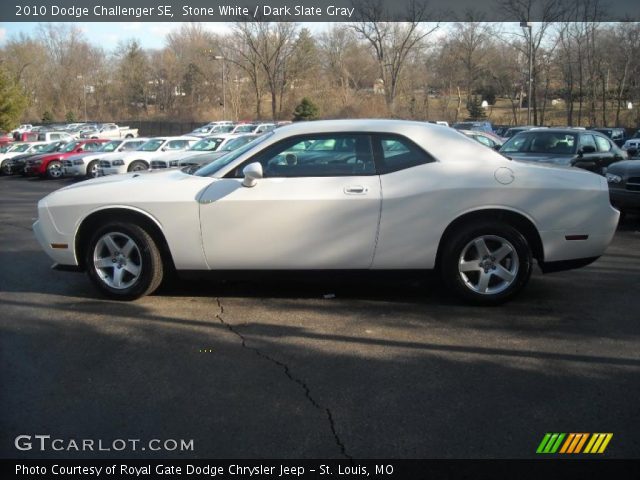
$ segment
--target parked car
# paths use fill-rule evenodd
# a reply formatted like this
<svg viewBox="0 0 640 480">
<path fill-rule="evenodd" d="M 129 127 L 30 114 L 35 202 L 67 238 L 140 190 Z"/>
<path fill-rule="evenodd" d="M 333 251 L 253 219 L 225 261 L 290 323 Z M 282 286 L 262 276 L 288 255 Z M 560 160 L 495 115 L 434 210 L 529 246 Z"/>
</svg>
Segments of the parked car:
<svg viewBox="0 0 640 480">
<path fill-rule="evenodd" d="M 161 137 L 151 138 L 137 149 L 130 152 L 125 152 L 115 158 L 103 159 L 99 160 L 99 173 L 101 176 L 140 171 L 149 169 L 151 159 L 157 157 L 163 153 L 185 150 L 200 140 L 198 137 L 176 136 L 178 137 Z"/>
<path fill-rule="evenodd" d="M 178 161 L 177 166 L 181 167 L 188 166 L 203 166 L 222 156 L 239 148 L 259 137 L 257 134 L 242 134 L 240 135 L 235 135 L 229 138 L 214 151 L 203 153 L 205 154 L 193 155 L 195 154 L 187 155 L 188 151 L 184 152 L 186 154 Z"/>
<path fill-rule="evenodd" d="M 517 126 L 515 127 L 507 128 L 501 136 L 506 139 L 510 138 L 516 134 L 521 132 L 536 128 L 540 128 L 541 127 L 531 126 Z"/>
<path fill-rule="evenodd" d="M 0 172 L 3 173 L 10 170 L 9 164 L 11 159 L 20 155 L 30 153 L 36 153 L 44 147 L 47 144 L 43 142 L 36 142 L 32 143 L 15 143 L 9 146 L 5 152 L 0 154 Z"/>
<path fill-rule="evenodd" d="M 2 131 L 0 131 L 0 147 L 2 147 L 14 142 L 14 138 L 13 135 Z"/>
<path fill-rule="evenodd" d="M 195 143 L 189 149 L 172 152 L 163 152 L 157 157 L 151 158 L 150 163 L 150 169 L 178 167 L 179 160 L 187 156 L 197 156 L 216 151 L 230 140 L 239 136 L 229 133 L 207 137 Z"/>
<path fill-rule="evenodd" d="M 24 153 L 14 157 L 3 163 L 2 168 L 2 173 L 6 175 L 19 174 L 25 175 L 24 169 L 26 165 L 26 161 L 33 157 L 43 154 L 52 153 L 59 151 L 68 143 L 64 141 L 56 141 L 40 145 L 28 153 Z"/>
<path fill-rule="evenodd" d="M 626 151 L 631 158 L 637 156 L 640 151 L 640 130 L 638 130 L 632 137 L 626 140 L 622 147 L 622 150 Z"/>
<path fill-rule="evenodd" d="M 62 161 L 71 156 L 80 152 L 97 150 L 103 144 L 109 140 L 104 139 L 92 139 L 88 140 L 75 140 L 68 143 L 57 152 L 42 154 L 32 157 L 25 162 L 24 174 L 28 176 L 39 176 L 51 179 L 56 179 L 62 177 L 63 173 L 62 168 Z"/>
<path fill-rule="evenodd" d="M 610 197 L 612 205 L 619 209 L 624 214 L 630 211 L 640 211 L 640 161 L 636 160 L 627 160 L 614 163 L 610 165 L 607 171 L 606 176 L 608 182 Z"/>
<path fill-rule="evenodd" d="M 138 136 L 138 129 L 134 129 L 127 127 L 120 127 L 114 123 L 99 124 L 97 129 L 87 130 L 82 130 L 79 137 L 85 139 L 89 138 L 94 139 L 100 138 L 105 139 L 112 139 L 133 138 Z"/>
<path fill-rule="evenodd" d="M 512 137 L 503 144 L 499 152 L 512 159 L 533 162 L 552 163 L 557 165 L 574 166 L 602 174 L 610 164 L 627 158 L 627 154 L 618 147 L 606 136 L 594 131 L 566 128 L 560 129 L 550 128 L 532 129 L 519 133 Z"/>
<path fill-rule="evenodd" d="M 37 141 L 45 142 L 49 143 L 50 142 L 61 140 L 68 142 L 75 140 L 73 136 L 67 132 L 61 131 L 42 131 L 37 133 Z"/>
<path fill-rule="evenodd" d="M 184 270 L 405 270 L 438 269 L 447 288 L 464 299 L 481 304 L 496 304 L 514 297 L 528 282 L 535 258 L 545 273 L 587 265 L 603 254 L 615 232 L 620 213 L 610 205 L 606 179 L 582 170 L 515 162 L 450 129 L 419 122 L 368 119 L 360 120 L 301 122 L 269 132 L 190 174 L 183 169 L 128 174 L 79 182 L 50 194 L 38 202 L 38 218 L 33 227 L 39 243 L 53 261 L 67 269 L 83 269 L 102 294 L 121 300 L 134 299 L 155 291 L 168 269 Z M 318 142 L 344 146 L 351 153 L 329 149 L 309 162 L 297 162 L 288 152 L 303 152 Z"/>
<path fill-rule="evenodd" d="M 231 133 L 246 133 L 259 134 L 274 130 L 276 128 L 276 124 L 272 123 L 259 123 L 255 124 L 240 124 L 235 126 Z"/>
<path fill-rule="evenodd" d="M 131 138 L 120 140 L 115 140 L 109 141 L 101 145 L 97 150 L 79 153 L 71 156 L 63 161 L 63 176 L 77 177 L 96 178 L 99 173 L 99 161 L 108 154 L 132 151 L 137 149 L 149 139 L 137 137 L 139 138 Z"/>
<path fill-rule="evenodd" d="M 234 125 L 224 124 L 216 124 L 212 125 L 206 125 L 198 128 L 194 130 L 187 135 L 191 136 L 204 137 L 210 136 L 214 134 L 225 133 L 230 133 L 234 129 Z"/>
<path fill-rule="evenodd" d="M 453 124 L 452 128 L 459 130 L 475 130 L 493 133 L 493 129 L 491 123 L 487 121 L 467 121 L 463 122 L 460 122 Z"/>
<path fill-rule="evenodd" d="M 486 132 L 481 131 L 465 130 L 459 130 L 460 132 L 482 144 L 494 149 L 501 147 L 504 142 L 502 138 L 497 135 Z"/>
<path fill-rule="evenodd" d="M 17 128 L 15 129 L 10 132 L 13 137 L 17 140 L 18 139 L 20 134 L 29 132 L 33 129 L 33 125 L 29 124 L 22 124 Z"/>
<path fill-rule="evenodd" d="M 605 135 L 611 139 L 618 147 L 622 147 L 624 144 L 626 139 L 625 130 L 624 128 L 594 128 L 591 130 L 599 132 Z"/>
</svg>

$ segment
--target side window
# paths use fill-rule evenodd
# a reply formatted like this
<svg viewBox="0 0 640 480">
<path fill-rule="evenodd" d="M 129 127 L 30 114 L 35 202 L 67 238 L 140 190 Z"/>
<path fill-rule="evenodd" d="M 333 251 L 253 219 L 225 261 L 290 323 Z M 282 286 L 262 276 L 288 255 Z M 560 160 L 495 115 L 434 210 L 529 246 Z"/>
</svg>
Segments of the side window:
<svg viewBox="0 0 640 480">
<path fill-rule="evenodd" d="M 580 139 L 579 148 L 584 148 L 585 146 L 589 146 L 593 147 L 594 150 L 597 150 L 595 142 L 593 135 L 587 134 L 582 134 L 584 135 L 580 135 Z"/>
<path fill-rule="evenodd" d="M 363 134 L 341 134 L 313 135 L 288 139 L 273 146 L 257 158 L 251 159 L 249 163 L 259 161 L 262 165 L 264 178 L 289 177 L 327 177 L 350 176 L 375 175 L 375 166 L 372 153 L 370 136 Z M 242 166 L 236 172 L 236 176 L 242 176 Z"/>
<path fill-rule="evenodd" d="M 493 141 L 486 137 L 479 135 L 477 135 L 473 137 L 475 139 L 480 143 L 492 148 L 496 145 L 495 144 Z"/>
<path fill-rule="evenodd" d="M 597 145 L 597 150 L 600 152 L 607 152 L 611 150 L 611 143 L 606 139 L 597 135 L 595 135 L 595 141 Z"/>
<path fill-rule="evenodd" d="M 395 135 L 392 136 L 378 135 L 374 147 L 377 156 L 380 160 L 379 170 L 381 175 L 405 169 L 424 164 L 431 163 L 435 161 L 433 157 L 406 138 Z"/>
<path fill-rule="evenodd" d="M 54 133 L 50 135 L 50 139 L 53 140 L 58 140 L 60 139 L 60 135 Z"/>
</svg>

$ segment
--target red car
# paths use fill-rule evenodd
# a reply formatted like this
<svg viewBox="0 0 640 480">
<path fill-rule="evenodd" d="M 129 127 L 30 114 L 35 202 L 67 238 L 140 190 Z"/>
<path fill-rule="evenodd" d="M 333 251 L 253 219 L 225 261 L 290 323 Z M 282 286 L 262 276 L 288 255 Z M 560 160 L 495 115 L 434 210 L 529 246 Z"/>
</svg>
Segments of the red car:
<svg viewBox="0 0 640 480">
<path fill-rule="evenodd" d="M 14 141 L 14 139 L 12 135 L 8 133 L 0 131 L 0 147 L 4 146 Z"/>
<path fill-rule="evenodd" d="M 28 159 L 25 165 L 24 173 L 29 176 L 40 176 L 52 179 L 61 178 L 63 174 L 62 167 L 62 160 L 70 156 L 81 152 L 97 150 L 101 145 L 110 140 L 104 139 L 88 139 L 84 140 L 79 140 L 70 142 L 59 151 L 51 153 L 36 155 Z"/>
</svg>

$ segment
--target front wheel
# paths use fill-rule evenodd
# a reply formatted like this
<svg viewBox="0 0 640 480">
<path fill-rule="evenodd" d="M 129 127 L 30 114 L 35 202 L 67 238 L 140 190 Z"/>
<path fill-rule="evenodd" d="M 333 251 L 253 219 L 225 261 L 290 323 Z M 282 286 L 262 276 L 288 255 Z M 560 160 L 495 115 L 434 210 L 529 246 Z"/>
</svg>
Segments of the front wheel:
<svg viewBox="0 0 640 480">
<path fill-rule="evenodd" d="M 0 174 L 3 175 L 11 175 L 11 168 L 9 164 L 9 161 L 6 160 L 1 164 L 0 169 Z"/>
<path fill-rule="evenodd" d="M 112 222 L 105 225 L 97 230 L 89 242 L 85 254 L 85 262 L 89 277 L 96 287 L 108 297 L 119 300 L 133 300 L 149 294 L 157 289 L 163 278 L 163 265 L 161 256 L 156 242 L 143 228 L 131 223 Z"/>
<path fill-rule="evenodd" d="M 97 178 L 99 173 L 99 164 L 98 160 L 94 160 L 89 163 L 86 170 L 86 176 L 88 179 Z"/>
<path fill-rule="evenodd" d="M 128 169 L 128 172 L 132 172 L 148 170 L 148 166 L 145 162 L 137 160 L 131 163 Z"/>
<path fill-rule="evenodd" d="M 46 170 L 46 177 L 50 179 L 58 179 L 63 176 L 62 165 L 60 161 L 52 161 L 47 165 Z"/>
<path fill-rule="evenodd" d="M 448 238 L 442 254 L 441 273 L 445 286 L 458 296 L 469 302 L 484 305 L 497 305 L 510 299 L 519 293 L 529 280 L 532 270 L 532 256 L 531 249 L 526 239 L 518 230 L 504 223 L 487 221 L 475 223 L 459 228 Z"/>
</svg>

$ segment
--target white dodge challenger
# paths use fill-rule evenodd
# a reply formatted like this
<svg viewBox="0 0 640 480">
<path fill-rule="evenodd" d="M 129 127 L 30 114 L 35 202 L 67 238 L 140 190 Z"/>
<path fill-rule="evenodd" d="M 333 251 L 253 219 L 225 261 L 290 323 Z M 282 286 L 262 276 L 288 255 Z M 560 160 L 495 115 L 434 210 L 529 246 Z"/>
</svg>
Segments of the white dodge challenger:
<svg viewBox="0 0 640 480">
<path fill-rule="evenodd" d="M 602 255 L 614 235 L 620 213 L 611 206 L 605 178 L 577 168 L 515 162 L 448 127 L 415 122 L 388 120 L 343 120 L 299 123 L 277 129 L 195 171 L 189 169 L 131 173 L 80 182 L 51 193 L 39 202 L 34 232 L 45 251 L 61 268 L 86 270 L 93 283 L 107 296 L 129 301 L 155 291 L 167 271 L 294 270 L 397 270 L 438 269 L 447 288 L 468 301 L 493 305 L 514 297 L 528 282 L 535 258 L 544 273 L 585 266 Z"/>
</svg>

